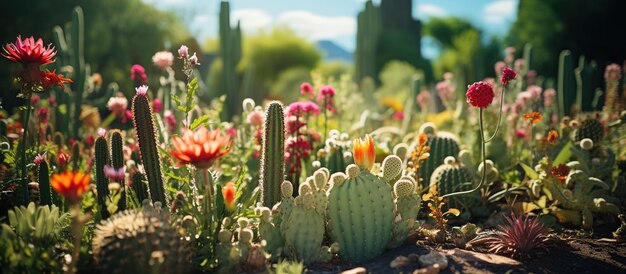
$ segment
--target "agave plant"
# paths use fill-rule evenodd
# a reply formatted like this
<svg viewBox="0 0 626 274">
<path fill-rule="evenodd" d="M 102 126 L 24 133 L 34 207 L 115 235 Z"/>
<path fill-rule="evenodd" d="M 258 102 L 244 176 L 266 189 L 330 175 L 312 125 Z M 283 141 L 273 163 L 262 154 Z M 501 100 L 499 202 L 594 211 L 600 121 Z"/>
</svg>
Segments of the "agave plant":
<svg viewBox="0 0 626 274">
<path fill-rule="evenodd" d="M 543 247 L 547 239 L 548 230 L 537 218 L 533 218 L 523 215 L 516 216 L 513 213 L 509 216 L 504 216 L 505 224 L 498 226 L 497 231 L 490 231 L 483 233 L 468 243 L 470 245 L 487 245 L 489 252 L 505 254 L 515 257 L 527 255 L 529 251 Z"/>
</svg>

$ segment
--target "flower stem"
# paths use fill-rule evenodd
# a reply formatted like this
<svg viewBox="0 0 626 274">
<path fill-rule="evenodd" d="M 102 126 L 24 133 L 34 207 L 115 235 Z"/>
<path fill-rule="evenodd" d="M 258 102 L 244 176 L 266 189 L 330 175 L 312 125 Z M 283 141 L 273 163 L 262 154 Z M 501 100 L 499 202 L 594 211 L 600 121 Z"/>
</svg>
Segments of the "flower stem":
<svg viewBox="0 0 626 274">
<path fill-rule="evenodd" d="M 73 243 L 73 247 L 71 261 L 69 268 L 68 273 L 72 274 L 77 272 L 77 264 L 80 254 L 81 243 L 82 233 L 82 222 L 80 216 L 80 202 L 71 205 L 71 213 L 72 219 L 71 228 L 72 234 L 74 238 Z"/>
<path fill-rule="evenodd" d="M 483 121 L 483 110 L 481 107 L 479 110 L 479 120 L 481 136 L 481 152 L 483 167 L 480 183 L 472 190 L 455 192 L 451 193 L 441 196 L 442 198 L 446 198 L 460 195 L 471 194 L 481 189 L 485 181 L 486 177 L 487 168 L 486 167 L 486 163 L 485 146 L 487 142 L 485 141 Z"/>
<path fill-rule="evenodd" d="M 325 95 L 324 98 L 324 138 L 324 142 L 326 142 L 327 134 L 327 119 L 328 121 L 327 114 L 327 109 L 328 99 Z"/>
<path fill-rule="evenodd" d="M 22 200 L 23 205 L 27 205 L 29 201 L 28 184 L 27 171 L 26 164 L 27 166 L 26 160 L 27 162 L 26 155 L 26 151 L 27 145 L 26 147 L 28 129 L 28 125 L 30 116 L 31 104 L 31 93 L 27 91 L 26 99 L 27 103 L 23 119 L 23 131 L 22 142 L 20 147 L 21 163 L 21 174 L 22 182 L 21 189 L 23 199 Z"/>
<path fill-rule="evenodd" d="M 504 98 L 506 89 L 503 85 L 502 90 L 500 105 L 499 114 L 498 123 L 494 132 L 492 136 L 485 140 L 484 139 L 484 143 L 489 143 L 497 134 L 498 133 L 501 122 Z M 481 111 L 482 113 L 482 108 Z"/>
<path fill-rule="evenodd" d="M 206 207 L 208 218 L 208 223 L 209 231 L 212 232 L 213 220 L 212 199 L 211 200 L 213 186 L 212 185 L 208 168 L 206 168 L 202 170 L 203 180 L 204 178 L 205 191 L 205 195 Z"/>
</svg>

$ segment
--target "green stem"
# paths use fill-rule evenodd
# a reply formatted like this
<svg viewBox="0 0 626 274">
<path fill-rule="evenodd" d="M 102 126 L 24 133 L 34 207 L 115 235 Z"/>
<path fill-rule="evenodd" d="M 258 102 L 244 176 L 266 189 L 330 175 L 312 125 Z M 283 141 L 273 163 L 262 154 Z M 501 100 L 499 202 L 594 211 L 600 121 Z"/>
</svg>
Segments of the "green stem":
<svg viewBox="0 0 626 274">
<path fill-rule="evenodd" d="M 212 232 L 213 230 L 213 217 L 212 202 L 211 198 L 212 194 L 212 187 L 213 189 L 212 183 L 210 177 L 208 168 L 202 170 L 203 180 L 204 178 L 205 194 L 206 207 L 208 218 L 208 223 L 209 231 Z"/>
<path fill-rule="evenodd" d="M 20 147 L 21 151 L 21 177 L 23 180 L 21 188 L 22 188 L 22 195 L 23 197 L 22 204 L 27 205 L 29 201 L 28 184 L 27 172 L 26 146 L 27 137 L 31 106 L 31 94 L 29 91 L 26 96 L 27 106 L 25 111 L 25 115 L 23 121 L 23 131 L 22 142 Z"/>
<path fill-rule="evenodd" d="M 496 127 L 495 131 L 492 136 L 484 141 L 484 143 L 489 143 L 497 134 L 498 133 L 501 122 L 503 106 L 504 96 L 505 96 L 506 86 L 505 88 L 503 85 L 502 90 L 500 105 L 499 114 L 498 123 Z M 482 113 L 482 108 L 481 111 Z"/>
<path fill-rule="evenodd" d="M 328 121 L 327 114 L 327 109 L 328 99 L 326 95 L 324 98 L 324 139 L 323 139 L 325 144 L 327 136 L 327 119 Z"/>
<path fill-rule="evenodd" d="M 79 258 L 80 254 L 81 243 L 82 233 L 82 223 L 80 219 L 80 202 L 79 202 L 72 205 L 71 210 L 72 221 L 71 226 L 72 233 L 74 238 L 73 243 L 72 255 L 68 273 L 72 274 L 77 272 L 77 262 Z"/>
<path fill-rule="evenodd" d="M 486 164 L 485 145 L 486 145 L 484 133 L 483 118 L 483 110 L 481 107 L 479 110 L 479 120 L 481 136 L 481 152 L 483 167 L 481 179 L 478 185 L 473 190 L 455 192 L 451 193 L 441 196 L 442 198 L 446 198 L 454 196 L 462 195 L 471 194 L 481 189 L 485 181 L 487 172 Z"/>
</svg>

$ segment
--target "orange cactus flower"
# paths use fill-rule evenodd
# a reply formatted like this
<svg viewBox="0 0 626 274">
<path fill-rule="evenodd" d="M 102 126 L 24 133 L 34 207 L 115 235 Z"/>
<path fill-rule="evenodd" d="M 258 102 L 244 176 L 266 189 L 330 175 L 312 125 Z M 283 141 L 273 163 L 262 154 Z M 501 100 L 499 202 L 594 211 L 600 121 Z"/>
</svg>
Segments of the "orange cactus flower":
<svg viewBox="0 0 626 274">
<path fill-rule="evenodd" d="M 538 112 L 533 112 L 529 113 L 523 114 L 523 120 L 526 121 L 531 121 L 531 122 L 533 125 L 538 123 L 539 122 L 543 119 L 543 116 Z"/>
<path fill-rule="evenodd" d="M 222 188 L 222 194 L 224 198 L 225 204 L 227 210 L 231 211 L 234 209 L 235 203 L 235 197 L 236 191 L 235 186 L 233 182 L 229 182 L 223 187 Z"/>
<path fill-rule="evenodd" d="M 353 150 L 355 163 L 359 166 L 369 171 L 373 167 L 375 160 L 375 152 L 374 143 L 372 137 L 368 134 L 364 140 L 360 139 L 355 139 L 353 143 Z"/>
<path fill-rule="evenodd" d="M 50 184 L 55 191 L 60 194 L 71 204 L 75 204 L 79 202 L 82 196 L 87 190 L 89 186 L 90 179 L 89 175 L 84 174 L 80 172 L 65 171 L 65 172 L 58 174 L 54 174 L 51 178 Z"/>
<path fill-rule="evenodd" d="M 561 164 L 557 166 L 551 168 L 551 174 L 562 183 L 564 184 L 571 169 L 571 168 L 564 164 Z"/>
<path fill-rule="evenodd" d="M 209 131 L 206 127 L 202 126 L 193 132 L 187 129 L 184 131 L 182 136 L 176 136 L 172 138 L 172 143 L 174 147 L 170 152 L 181 164 L 191 164 L 200 169 L 207 169 L 220 157 L 228 153 L 228 150 L 223 148 L 226 147 L 231 143 L 228 137 L 222 137 L 219 130 Z"/>
<path fill-rule="evenodd" d="M 552 130 L 548 133 L 547 138 L 547 142 L 551 144 L 555 144 L 558 140 L 559 136 L 558 132 L 556 130 Z"/>
</svg>

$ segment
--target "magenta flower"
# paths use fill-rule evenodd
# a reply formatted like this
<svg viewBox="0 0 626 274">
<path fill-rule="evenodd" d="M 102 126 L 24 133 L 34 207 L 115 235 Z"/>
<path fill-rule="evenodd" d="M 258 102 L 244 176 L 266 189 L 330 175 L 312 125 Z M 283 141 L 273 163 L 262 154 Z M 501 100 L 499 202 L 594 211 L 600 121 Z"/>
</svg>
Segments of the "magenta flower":
<svg viewBox="0 0 626 274">
<path fill-rule="evenodd" d="M 152 103 L 152 105 L 154 113 L 160 113 L 163 108 L 163 105 L 160 99 L 156 98 L 155 98 Z"/>
<path fill-rule="evenodd" d="M 136 64 L 132 66 L 130 71 L 131 75 L 131 80 L 133 80 L 134 81 L 136 86 L 142 85 L 146 85 L 147 83 L 147 75 L 144 68 L 140 65 Z"/>
<path fill-rule="evenodd" d="M 501 82 L 504 87 L 506 87 L 509 83 L 512 80 L 516 77 L 516 73 L 511 69 L 507 67 L 504 67 L 501 78 Z"/>
<path fill-rule="evenodd" d="M 125 177 L 125 168 L 123 167 L 117 169 L 108 165 L 105 165 L 103 169 L 105 176 L 109 179 L 114 181 L 119 180 L 123 180 Z"/>
<path fill-rule="evenodd" d="M 264 117 L 265 115 L 263 111 L 258 110 L 254 110 L 248 114 L 246 118 L 246 122 L 251 125 L 254 126 L 261 126 L 264 122 Z"/>
<path fill-rule="evenodd" d="M 43 155 L 39 154 L 36 156 L 33 162 L 38 165 L 42 163 L 45 159 L 45 152 Z"/>
<path fill-rule="evenodd" d="M 481 81 L 482 82 L 477 82 L 468 87 L 468 90 L 466 94 L 467 101 L 471 106 L 481 108 L 485 108 L 489 106 L 493 100 L 494 96 L 494 92 L 492 86 L 488 84 Z"/>
<path fill-rule="evenodd" d="M 314 90 L 311 84 L 307 82 L 305 82 L 300 85 L 300 93 L 303 95 L 309 94 L 310 99 L 314 98 Z"/>
</svg>

